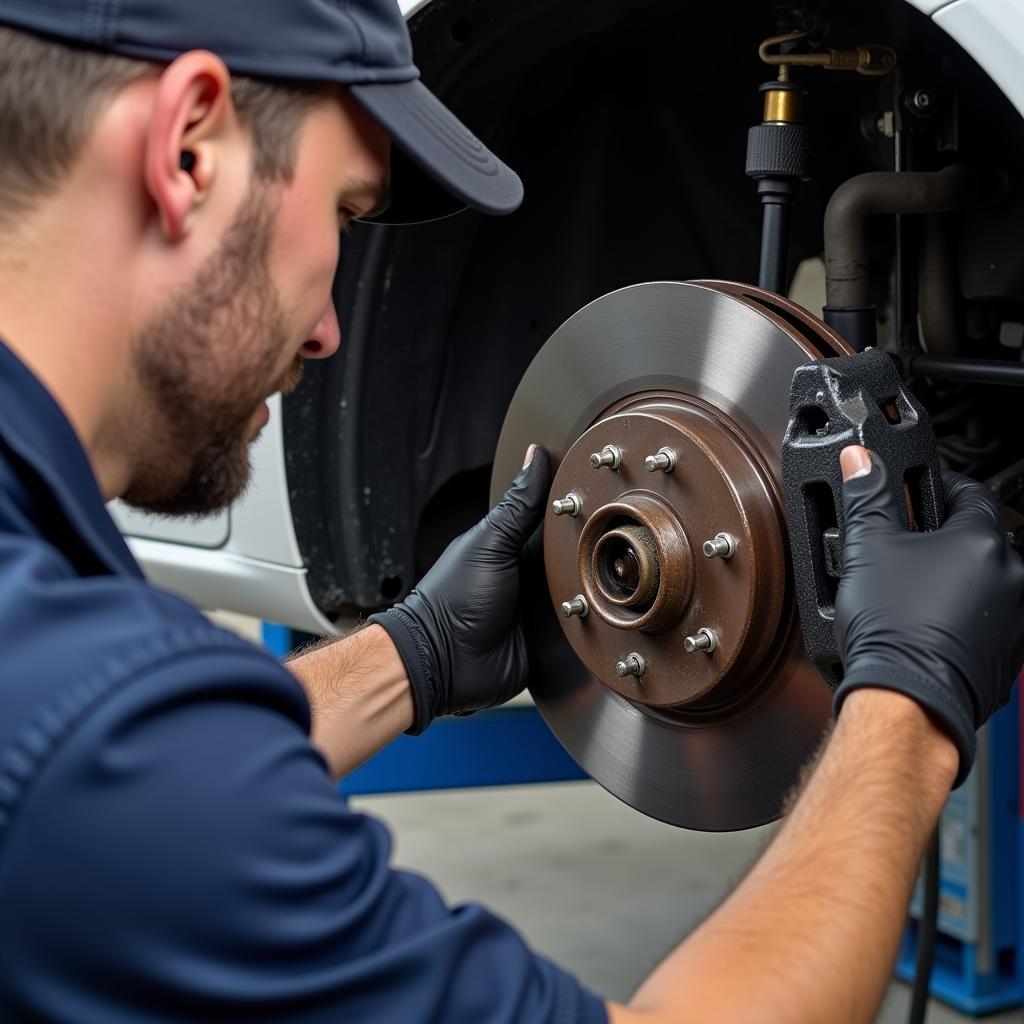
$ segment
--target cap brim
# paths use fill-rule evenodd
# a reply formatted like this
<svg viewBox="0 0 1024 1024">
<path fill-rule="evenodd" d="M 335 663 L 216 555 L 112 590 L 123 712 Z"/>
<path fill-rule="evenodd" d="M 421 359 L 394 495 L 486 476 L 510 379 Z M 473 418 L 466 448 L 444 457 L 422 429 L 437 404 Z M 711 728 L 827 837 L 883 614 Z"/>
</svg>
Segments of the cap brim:
<svg viewBox="0 0 1024 1024">
<path fill-rule="evenodd" d="M 379 216 L 371 218 L 373 223 L 406 224 L 438 219 L 468 207 L 493 215 L 512 214 L 522 203 L 523 187 L 519 176 L 487 149 L 418 79 L 406 82 L 350 84 L 349 92 L 389 134 L 397 150 L 392 160 L 391 205 Z"/>
</svg>

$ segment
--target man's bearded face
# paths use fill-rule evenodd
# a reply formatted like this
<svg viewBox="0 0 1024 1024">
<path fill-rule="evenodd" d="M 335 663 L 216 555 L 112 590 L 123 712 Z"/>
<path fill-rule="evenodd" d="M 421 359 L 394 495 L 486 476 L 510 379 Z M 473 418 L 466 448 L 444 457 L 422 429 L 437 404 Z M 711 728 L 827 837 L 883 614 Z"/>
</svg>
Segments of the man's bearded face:
<svg viewBox="0 0 1024 1024">
<path fill-rule="evenodd" d="M 297 354 L 284 371 L 280 367 L 290 344 L 297 349 L 285 326 L 285 316 L 268 268 L 275 209 L 268 196 L 256 187 L 245 200 L 219 251 L 207 262 L 191 284 L 169 299 L 162 311 L 140 332 L 133 346 L 135 376 L 141 388 L 146 451 L 123 498 L 130 505 L 156 514 L 200 516 L 224 510 L 243 493 L 251 474 L 249 448 L 260 428 L 264 399 L 279 390 L 287 393 L 297 387 L 303 363 Z"/>
</svg>

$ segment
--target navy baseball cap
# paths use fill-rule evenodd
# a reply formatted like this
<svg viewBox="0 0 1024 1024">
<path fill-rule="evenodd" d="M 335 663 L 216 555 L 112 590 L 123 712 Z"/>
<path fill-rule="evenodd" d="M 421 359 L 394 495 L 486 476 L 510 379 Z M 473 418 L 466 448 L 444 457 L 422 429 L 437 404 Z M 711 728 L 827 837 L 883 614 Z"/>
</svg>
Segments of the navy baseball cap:
<svg viewBox="0 0 1024 1024">
<path fill-rule="evenodd" d="M 395 0 L 0 0 L 0 24 L 48 35 L 65 41 L 126 56 L 167 63 L 188 50 L 203 49 L 217 53 L 231 71 L 259 78 L 339 84 L 389 133 L 395 148 L 392 173 L 392 206 L 375 220 L 388 223 L 409 223 L 445 215 L 468 206 L 489 214 L 508 214 L 519 208 L 524 192 L 519 176 L 488 150 L 422 83 L 413 60 L 409 32 Z"/>
</svg>

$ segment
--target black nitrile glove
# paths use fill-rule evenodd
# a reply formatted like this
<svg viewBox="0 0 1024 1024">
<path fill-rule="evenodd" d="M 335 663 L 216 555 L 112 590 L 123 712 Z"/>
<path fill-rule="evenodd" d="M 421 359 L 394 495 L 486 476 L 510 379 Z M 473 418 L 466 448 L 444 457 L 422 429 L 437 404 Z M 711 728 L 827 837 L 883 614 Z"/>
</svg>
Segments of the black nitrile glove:
<svg viewBox="0 0 1024 1024">
<path fill-rule="evenodd" d="M 974 759 L 977 729 L 1007 701 L 1024 659 L 1024 562 L 1010 546 L 1001 527 L 998 504 L 981 484 L 954 473 L 945 473 L 946 521 L 936 532 L 919 533 L 904 529 L 885 465 L 875 454 L 869 474 L 845 481 L 843 491 L 846 530 L 843 567 L 836 603 L 836 629 L 846 673 L 834 697 L 837 714 L 847 694 L 860 687 L 881 687 L 901 692 L 918 702 L 948 730 L 960 753 L 960 766 L 956 786 L 966 778 Z"/>
<path fill-rule="evenodd" d="M 409 733 L 420 734 L 437 715 L 467 713 L 504 703 L 525 688 L 528 674 L 528 651 L 518 617 L 520 586 L 520 563 L 525 545 L 542 520 L 550 479 L 549 457 L 543 448 L 535 447 L 531 461 L 520 472 L 502 501 L 478 524 L 453 542 L 406 599 L 387 611 L 369 617 L 388 632 L 405 664 L 414 697 L 415 719 Z"/>
</svg>

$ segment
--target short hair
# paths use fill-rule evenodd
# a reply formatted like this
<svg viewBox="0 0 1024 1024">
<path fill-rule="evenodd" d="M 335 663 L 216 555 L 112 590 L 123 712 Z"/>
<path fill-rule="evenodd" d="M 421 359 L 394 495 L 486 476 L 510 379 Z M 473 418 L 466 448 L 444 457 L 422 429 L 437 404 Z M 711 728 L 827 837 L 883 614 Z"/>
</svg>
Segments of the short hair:
<svg viewBox="0 0 1024 1024">
<path fill-rule="evenodd" d="M 153 63 L 72 45 L 0 25 L 0 223 L 7 225 L 57 188 L 76 163 L 102 110 L 122 88 L 160 67 Z M 253 177 L 262 182 L 291 181 L 295 170 L 298 130 L 304 117 L 324 94 L 323 86 L 306 83 L 262 80 L 233 74 L 231 81 L 232 98 L 241 123 L 251 135 L 254 150 Z"/>
</svg>

